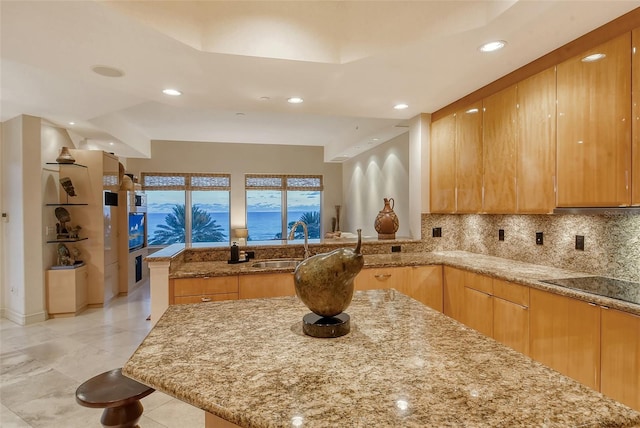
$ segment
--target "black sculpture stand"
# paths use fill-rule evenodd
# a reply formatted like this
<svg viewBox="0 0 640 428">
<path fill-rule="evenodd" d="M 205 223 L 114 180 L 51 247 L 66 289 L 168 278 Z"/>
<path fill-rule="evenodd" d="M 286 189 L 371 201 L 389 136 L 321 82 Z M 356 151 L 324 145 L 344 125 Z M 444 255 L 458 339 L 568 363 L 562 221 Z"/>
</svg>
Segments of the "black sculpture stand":
<svg viewBox="0 0 640 428">
<path fill-rule="evenodd" d="M 347 313 L 343 312 L 335 316 L 325 317 L 312 313 L 308 313 L 303 318 L 303 332 L 307 335 L 318 338 L 334 338 L 343 336 L 350 332 L 350 317 Z"/>
</svg>

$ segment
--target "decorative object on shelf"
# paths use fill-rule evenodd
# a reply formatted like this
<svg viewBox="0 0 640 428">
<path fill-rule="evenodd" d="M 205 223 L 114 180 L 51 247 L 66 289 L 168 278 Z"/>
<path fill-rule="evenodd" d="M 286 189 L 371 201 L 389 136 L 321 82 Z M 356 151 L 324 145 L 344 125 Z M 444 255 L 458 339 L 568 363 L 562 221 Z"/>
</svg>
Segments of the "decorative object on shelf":
<svg viewBox="0 0 640 428">
<path fill-rule="evenodd" d="M 121 183 L 119 189 L 121 190 L 130 191 L 134 191 L 135 189 L 134 182 L 128 175 L 124 174 L 121 179 Z"/>
<path fill-rule="evenodd" d="M 69 148 L 65 146 L 61 148 L 61 151 L 59 155 L 55 160 L 59 163 L 66 164 L 71 164 L 75 163 L 75 160 L 69 151 Z"/>
<path fill-rule="evenodd" d="M 72 196 L 73 197 L 78 195 L 75 193 L 75 189 L 70 178 L 68 177 L 63 177 L 58 180 L 67 194 L 68 196 Z"/>
<path fill-rule="evenodd" d="M 55 210 L 55 215 L 59 222 L 56 226 L 57 226 L 57 238 L 60 239 L 68 238 L 69 232 L 66 225 L 67 222 L 70 222 L 70 214 L 65 208 L 61 207 L 57 207 Z"/>
<path fill-rule="evenodd" d="M 376 231 L 378 232 L 378 239 L 395 239 L 395 235 L 399 227 L 399 221 L 397 216 L 393 210 L 394 206 L 394 198 L 383 198 L 384 202 L 384 207 L 378 214 L 375 220 L 374 226 Z"/>
<path fill-rule="evenodd" d="M 65 244 L 59 242 L 57 249 L 57 268 L 60 269 L 64 267 L 77 267 L 85 263 L 80 259 L 80 251 L 76 248 L 69 249 Z"/>
<path fill-rule="evenodd" d="M 337 221 L 335 217 L 332 217 L 331 221 L 332 225 L 331 232 L 336 232 L 336 229 Z"/>
<path fill-rule="evenodd" d="M 333 230 L 334 232 L 339 231 L 340 231 L 340 215 L 341 207 L 340 205 L 336 205 L 335 207 L 336 213 L 336 222 L 335 229 Z"/>
<path fill-rule="evenodd" d="M 353 295 L 355 278 L 364 265 L 364 260 L 361 250 L 361 229 L 358 229 L 358 240 L 355 249 L 347 248 L 342 248 L 310 257 L 298 264 L 294 273 L 294 281 L 296 293 L 300 299 L 312 312 L 303 317 L 303 332 L 310 336 L 328 338 L 342 336 L 350 332 L 350 316 L 343 311 L 350 305 Z"/>
</svg>

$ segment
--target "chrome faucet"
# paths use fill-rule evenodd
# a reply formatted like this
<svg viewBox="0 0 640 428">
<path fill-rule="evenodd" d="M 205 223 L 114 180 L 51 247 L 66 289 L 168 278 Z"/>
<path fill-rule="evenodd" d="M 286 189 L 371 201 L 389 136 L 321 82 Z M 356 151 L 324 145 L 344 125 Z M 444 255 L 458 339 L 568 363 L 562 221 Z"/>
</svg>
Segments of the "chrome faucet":
<svg viewBox="0 0 640 428">
<path fill-rule="evenodd" d="M 304 238 L 304 259 L 307 259 L 310 255 L 310 253 L 308 247 L 308 230 L 307 226 L 305 222 L 299 220 L 294 223 L 289 234 L 288 239 L 289 240 L 293 240 L 294 238 L 294 234 L 296 229 L 300 224 L 303 228 Z"/>
</svg>

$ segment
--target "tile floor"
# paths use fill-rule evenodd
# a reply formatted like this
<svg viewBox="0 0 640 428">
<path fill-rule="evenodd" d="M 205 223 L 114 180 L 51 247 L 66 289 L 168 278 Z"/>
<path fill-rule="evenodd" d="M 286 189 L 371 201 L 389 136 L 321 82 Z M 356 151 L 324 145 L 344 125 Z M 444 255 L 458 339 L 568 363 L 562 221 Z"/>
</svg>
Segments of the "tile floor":
<svg viewBox="0 0 640 428">
<path fill-rule="evenodd" d="M 150 329 L 150 322 L 145 320 L 150 312 L 149 286 L 147 281 L 129 295 L 116 298 L 105 308 L 88 309 L 76 317 L 58 318 L 27 326 L 20 326 L 5 319 L 0 319 L 0 428 L 42 427 L 53 428 L 73 428 L 102 427 L 99 421 L 103 409 L 90 409 L 78 405 L 75 400 L 75 390 L 84 381 L 105 371 L 122 366 L 144 338 Z M 204 426 L 204 411 L 157 391 L 142 400 L 144 412 L 139 424 L 143 428 L 196 428 Z"/>
</svg>

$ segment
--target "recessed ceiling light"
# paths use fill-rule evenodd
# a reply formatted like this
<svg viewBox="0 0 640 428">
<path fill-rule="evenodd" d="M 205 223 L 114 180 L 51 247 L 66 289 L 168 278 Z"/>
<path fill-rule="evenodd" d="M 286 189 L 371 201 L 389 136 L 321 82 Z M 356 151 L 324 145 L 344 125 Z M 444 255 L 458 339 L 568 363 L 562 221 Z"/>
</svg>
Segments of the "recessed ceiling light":
<svg viewBox="0 0 640 428">
<path fill-rule="evenodd" d="M 236 114 L 235 112 L 235 115 L 240 117 L 245 116 L 245 113 L 241 112 L 237 112 Z"/>
<path fill-rule="evenodd" d="M 112 146 L 114 145 L 114 142 L 109 142 L 109 145 Z"/>
<path fill-rule="evenodd" d="M 270 99 L 271 98 L 267 96 L 264 96 L 260 97 L 260 100 L 263 101 L 269 101 Z"/>
<path fill-rule="evenodd" d="M 69 125 L 75 125 L 75 122 L 73 121 L 68 122 Z"/>
<path fill-rule="evenodd" d="M 397 110 L 401 110 L 409 108 L 408 107 L 408 105 L 404 103 L 398 103 L 400 104 L 396 104 L 393 108 Z"/>
<path fill-rule="evenodd" d="M 91 68 L 91 70 L 95 73 L 105 77 L 120 77 L 124 76 L 124 72 L 120 70 L 113 67 L 101 65 L 96 65 Z"/>
<path fill-rule="evenodd" d="M 494 41 L 486 43 L 479 47 L 480 52 L 493 52 L 501 49 L 506 46 L 507 42 L 506 41 L 498 40 L 499 41 Z"/>
<path fill-rule="evenodd" d="M 379 138 L 375 137 L 377 138 L 372 138 L 372 141 L 379 141 Z"/>
<path fill-rule="evenodd" d="M 594 62 L 602 59 L 606 57 L 606 54 L 600 53 L 596 53 L 592 54 L 582 58 L 581 61 L 584 62 Z"/>
<path fill-rule="evenodd" d="M 166 95 L 174 96 L 178 96 L 182 95 L 182 92 L 178 90 L 170 88 L 168 88 L 161 91 Z"/>
<path fill-rule="evenodd" d="M 298 97 L 292 97 L 287 100 L 290 103 L 294 104 L 298 104 L 303 103 L 304 100 L 302 98 Z"/>
</svg>

